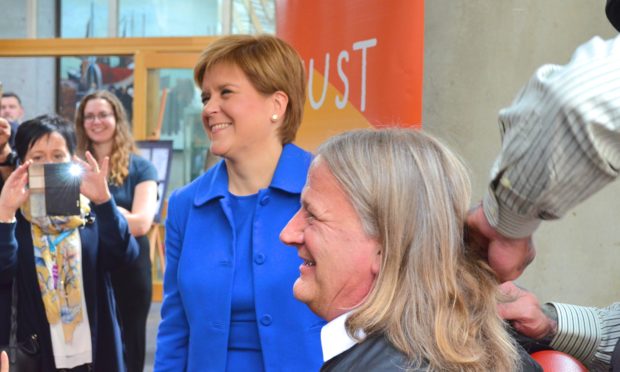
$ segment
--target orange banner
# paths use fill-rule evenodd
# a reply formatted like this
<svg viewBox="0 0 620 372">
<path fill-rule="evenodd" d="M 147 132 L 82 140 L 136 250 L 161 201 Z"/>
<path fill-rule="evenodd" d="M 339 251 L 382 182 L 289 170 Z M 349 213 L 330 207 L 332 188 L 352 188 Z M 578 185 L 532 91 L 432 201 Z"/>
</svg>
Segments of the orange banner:
<svg viewBox="0 0 620 372">
<path fill-rule="evenodd" d="M 424 6 L 423 0 L 276 0 L 277 35 L 292 44 L 302 56 L 308 76 L 308 98 L 306 104 L 304 120 L 297 141 L 306 148 L 313 149 L 329 136 L 353 128 L 392 125 L 421 127 L 422 105 Z"/>
</svg>

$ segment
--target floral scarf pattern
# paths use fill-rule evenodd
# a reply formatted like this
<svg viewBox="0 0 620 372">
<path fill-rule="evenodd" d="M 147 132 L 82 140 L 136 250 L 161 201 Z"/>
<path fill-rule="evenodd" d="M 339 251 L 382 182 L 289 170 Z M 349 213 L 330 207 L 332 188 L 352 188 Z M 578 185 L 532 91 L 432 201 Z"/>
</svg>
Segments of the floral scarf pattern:
<svg viewBox="0 0 620 372">
<path fill-rule="evenodd" d="M 22 214 L 31 225 L 31 229 L 37 277 L 48 322 L 52 325 L 61 322 L 63 327 L 65 342 L 70 343 L 73 339 L 73 333 L 77 325 L 83 320 L 82 297 L 82 265 L 80 261 L 81 249 L 81 241 L 78 228 L 84 225 L 86 216 L 90 211 L 88 200 L 81 200 L 82 208 L 80 216 L 58 216 L 32 217 L 30 211 L 30 204 L 28 200 L 21 208 Z"/>
</svg>

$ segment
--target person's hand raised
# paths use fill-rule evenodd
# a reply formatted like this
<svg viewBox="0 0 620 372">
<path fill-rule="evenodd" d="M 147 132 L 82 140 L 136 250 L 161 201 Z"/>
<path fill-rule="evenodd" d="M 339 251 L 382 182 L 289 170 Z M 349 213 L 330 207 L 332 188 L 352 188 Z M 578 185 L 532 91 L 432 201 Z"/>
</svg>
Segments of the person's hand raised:
<svg viewBox="0 0 620 372">
<path fill-rule="evenodd" d="M 7 178 L 0 194 L 0 221 L 7 221 L 13 219 L 17 210 L 29 197 L 29 191 L 27 187 L 28 181 L 28 170 L 32 162 L 27 160 L 26 162 L 13 171 L 9 177 Z"/>
<path fill-rule="evenodd" d="M 96 160 L 88 150 L 85 154 L 86 161 L 82 160 L 77 157 L 74 157 L 74 161 L 82 167 L 84 171 L 80 188 L 80 192 L 95 204 L 101 204 L 106 202 L 112 198 L 107 183 L 107 178 L 109 167 L 109 157 L 105 157 L 102 162 L 100 167 Z"/>
</svg>

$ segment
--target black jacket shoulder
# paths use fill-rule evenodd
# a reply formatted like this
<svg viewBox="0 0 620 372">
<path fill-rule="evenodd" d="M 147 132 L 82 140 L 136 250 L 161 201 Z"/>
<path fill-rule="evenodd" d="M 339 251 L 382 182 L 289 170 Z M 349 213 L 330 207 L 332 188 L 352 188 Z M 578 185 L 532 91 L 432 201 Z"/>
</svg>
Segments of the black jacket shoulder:
<svg viewBox="0 0 620 372">
<path fill-rule="evenodd" d="M 405 354 L 398 350 L 382 335 L 379 335 L 374 337 L 370 337 L 346 351 L 327 361 L 321 369 L 321 372 L 335 372 L 354 371 L 358 372 L 371 371 L 375 371 L 379 372 L 384 371 L 426 371 L 427 369 L 425 364 L 415 369 L 411 369 L 411 363 Z"/>
</svg>

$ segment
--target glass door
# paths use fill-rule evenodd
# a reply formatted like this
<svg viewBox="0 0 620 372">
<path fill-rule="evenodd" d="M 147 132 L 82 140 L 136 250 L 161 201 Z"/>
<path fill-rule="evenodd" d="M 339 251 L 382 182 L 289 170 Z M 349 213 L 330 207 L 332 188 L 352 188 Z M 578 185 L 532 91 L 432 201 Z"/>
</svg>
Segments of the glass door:
<svg viewBox="0 0 620 372">
<path fill-rule="evenodd" d="M 143 97 L 142 101 L 134 101 L 134 132 L 141 131 L 147 140 L 172 140 L 172 164 L 167 188 L 169 192 L 190 182 L 201 174 L 216 161 L 209 152 L 210 143 L 202 127 L 200 90 L 195 85 L 193 79 L 193 67 L 201 53 L 166 53 L 142 52 L 135 55 L 135 81 L 136 97 Z M 153 277 L 153 300 L 161 300 L 161 287 L 164 266 L 163 253 L 163 223 L 152 232 L 155 236 L 150 240 L 157 243 L 152 247 Z M 165 201 L 169 195 L 160 195 Z M 164 211 L 162 221 L 166 218 Z"/>
</svg>

